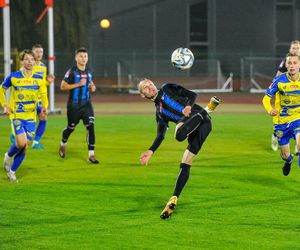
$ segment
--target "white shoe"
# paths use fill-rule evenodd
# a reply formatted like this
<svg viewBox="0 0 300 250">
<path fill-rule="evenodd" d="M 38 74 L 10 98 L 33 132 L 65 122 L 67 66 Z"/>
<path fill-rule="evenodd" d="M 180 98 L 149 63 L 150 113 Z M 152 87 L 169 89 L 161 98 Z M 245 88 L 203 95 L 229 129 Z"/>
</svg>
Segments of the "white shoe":
<svg viewBox="0 0 300 250">
<path fill-rule="evenodd" d="M 9 157 L 7 151 L 4 156 L 4 170 L 7 172 L 11 171 L 10 170 L 10 169 L 12 162 L 12 157 Z"/>
<path fill-rule="evenodd" d="M 271 147 L 273 151 L 277 151 L 278 149 L 278 141 L 276 135 L 275 137 L 273 133 L 272 135 L 271 140 Z"/>
<path fill-rule="evenodd" d="M 18 182 L 17 178 L 16 177 L 15 173 L 11 172 L 13 171 L 8 171 L 10 172 L 7 172 L 7 176 L 10 181 L 13 182 Z"/>
</svg>

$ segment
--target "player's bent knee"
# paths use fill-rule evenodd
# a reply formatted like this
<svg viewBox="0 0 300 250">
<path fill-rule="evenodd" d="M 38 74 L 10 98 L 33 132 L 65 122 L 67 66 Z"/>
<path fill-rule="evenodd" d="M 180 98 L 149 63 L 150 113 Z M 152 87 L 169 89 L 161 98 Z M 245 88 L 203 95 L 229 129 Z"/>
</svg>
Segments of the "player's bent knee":
<svg viewBox="0 0 300 250">
<path fill-rule="evenodd" d="M 179 128 L 176 132 L 175 136 L 176 140 L 180 142 L 185 140 L 187 137 L 187 133 L 181 129 Z"/>
</svg>

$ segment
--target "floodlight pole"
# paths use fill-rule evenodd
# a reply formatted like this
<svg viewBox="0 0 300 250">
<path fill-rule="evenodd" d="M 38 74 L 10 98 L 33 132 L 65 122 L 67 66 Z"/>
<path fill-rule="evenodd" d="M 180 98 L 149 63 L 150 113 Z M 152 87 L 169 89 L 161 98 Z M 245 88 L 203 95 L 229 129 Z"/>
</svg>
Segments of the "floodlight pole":
<svg viewBox="0 0 300 250">
<path fill-rule="evenodd" d="M 48 0 L 48 5 L 46 0 L 46 3 L 48 7 L 48 60 L 49 62 L 48 67 L 49 73 L 50 75 L 54 75 L 54 62 L 55 58 L 54 53 L 54 39 L 53 10 L 53 2 Z M 50 85 L 49 99 L 50 107 L 50 112 L 55 112 L 55 87 L 54 83 Z"/>
<path fill-rule="evenodd" d="M 54 53 L 54 36 L 53 5 L 53 1 L 55 0 L 44 0 L 45 2 L 46 7 L 40 15 L 37 20 L 36 23 L 40 23 L 47 12 L 48 14 L 48 72 L 49 74 L 54 76 L 54 62 L 55 58 Z M 50 92 L 49 93 L 49 101 L 50 105 L 49 109 L 49 113 L 61 113 L 60 109 L 55 110 L 55 87 L 54 83 L 52 83 L 49 88 Z"/>
<path fill-rule="evenodd" d="M 3 9 L 3 35 L 4 55 L 4 78 L 8 76 L 10 74 L 11 70 L 11 62 L 12 64 L 11 55 L 11 45 L 10 26 L 10 13 L 9 0 L 0 0 L 0 7 L 4 8 Z M 6 91 L 6 99 L 8 100 L 10 95 L 10 91 Z"/>
<path fill-rule="evenodd" d="M 11 71 L 11 48 L 10 29 L 10 13 L 9 0 L 3 0 L 0 2 L 1 6 L 0 7 L 3 7 L 3 32 L 4 56 L 4 77 L 6 77 Z"/>
</svg>

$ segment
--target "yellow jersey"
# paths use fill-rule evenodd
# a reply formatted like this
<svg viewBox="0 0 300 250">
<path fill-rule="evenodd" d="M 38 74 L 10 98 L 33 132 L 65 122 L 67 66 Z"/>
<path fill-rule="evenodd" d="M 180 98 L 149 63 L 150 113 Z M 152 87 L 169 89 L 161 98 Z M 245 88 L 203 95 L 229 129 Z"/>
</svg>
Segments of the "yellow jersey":
<svg viewBox="0 0 300 250">
<path fill-rule="evenodd" d="M 5 97 L 5 90 L 11 87 L 11 91 L 10 98 L 9 107 L 11 110 L 10 119 L 36 120 L 36 113 L 37 103 L 39 100 L 39 96 L 41 97 L 42 107 L 46 108 L 48 107 L 47 92 L 45 81 L 42 76 L 34 72 L 29 77 L 25 77 L 21 71 L 16 71 L 18 72 L 13 72 L 5 79 L 1 85 L 0 90 L 0 102 L 2 106 L 7 105 Z"/>
<path fill-rule="evenodd" d="M 272 108 L 270 102 L 272 97 L 275 96 L 275 100 L 274 109 L 278 110 L 278 115 L 273 117 L 273 124 L 282 124 L 289 123 L 296 120 L 300 120 L 300 75 L 298 75 L 298 80 L 294 81 L 290 79 L 288 73 L 285 73 L 275 78 L 273 82 L 267 90 L 266 89 L 265 96 L 263 102 L 265 108 L 269 113 Z"/>
<path fill-rule="evenodd" d="M 43 78 L 46 82 L 48 86 L 48 84 L 46 78 L 47 80 L 47 67 L 44 63 L 40 61 L 41 62 L 37 62 L 36 66 L 35 64 L 33 68 L 33 72 L 43 77 Z"/>
</svg>

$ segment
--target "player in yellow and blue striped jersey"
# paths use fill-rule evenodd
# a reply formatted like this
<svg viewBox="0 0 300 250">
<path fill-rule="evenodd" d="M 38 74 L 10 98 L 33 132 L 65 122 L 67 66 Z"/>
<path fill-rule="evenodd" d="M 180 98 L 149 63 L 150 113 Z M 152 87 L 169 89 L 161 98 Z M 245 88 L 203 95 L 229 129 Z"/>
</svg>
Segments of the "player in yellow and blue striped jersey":
<svg viewBox="0 0 300 250">
<path fill-rule="evenodd" d="M 33 68 L 35 64 L 35 60 L 34 53 L 30 50 L 24 50 L 20 55 L 20 60 L 22 65 L 22 69 L 16 72 L 9 74 L 0 86 L 0 103 L 4 109 L 4 113 L 8 114 L 11 121 L 11 125 L 12 131 L 16 139 L 13 144 L 5 154 L 4 159 L 4 169 L 7 173 L 8 178 L 12 181 L 17 181 L 15 173 L 18 168 L 24 160 L 27 146 L 29 142 L 33 139 L 35 133 L 35 129 L 37 105 L 39 98 L 41 98 L 42 107 L 41 110 L 41 116 L 45 117 L 47 113 L 48 102 L 47 97 L 47 89 L 43 77 L 38 74 L 34 73 Z M 6 102 L 5 91 L 9 88 L 11 88 L 10 100 L 9 103 Z"/>
<path fill-rule="evenodd" d="M 300 42 L 299 40 L 295 40 L 291 42 L 290 45 L 289 53 L 295 54 L 299 54 L 300 56 Z M 276 76 L 278 76 L 282 74 L 287 72 L 286 63 L 286 56 L 281 62 L 279 65 L 278 69 L 276 73 Z M 277 151 L 278 149 L 278 140 L 275 134 L 272 134 L 271 139 L 271 147 L 273 151 Z M 299 152 L 298 151 L 296 146 L 295 149 L 295 153 Z M 275 98 L 275 103 L 277 99 L 278 98 Z"/>
<path fill-rule="evenodd" d="M 274 133 L 278 139 L 282 158 L 285 162 L 282 169 L 285 176 L 289 174 L 291 167 L 293 157 L 290 151 L 290 147 L 289 143 L 291 138 L 296 139 L 296 145 L 299 153 L 300 147 L 300 76 L 299 72 L 300 66 L 300 57 L 296 54 L 288 53 L 286 59 L 287 72 L 276 77 L 271 85 L 266 91 L 263 100 L 263 104 L 268 113 L 273 117 Z M 276 101 L 273 108 L 270 100 L 276 95 Z M 298 153 L 298 164 L 300 167 L 300 156 Z"/>
<path fill-rule="evenodd" d="M 54 81 L 54 76 L 52 75 L 47 75 L 47 66 L 42 62 L 44 50 L 41 44 L 35 44 L 32 48 L 32 50 L 35 56 L 36 62 L 33 71 L 37 74 L 43 77 L 45 83 L 48 88 L 48 85 Z M 43 149 L 44 147 L 40 142 L 41 139 L 46 129 L 47 117 L 48 116 L 41 115 L 41 101 L 38 102 L 37 112 L 39 120 L 38 127 L 37 125 L 35 137 L 32 144 L 32 148 L 37 149 Z"/>
</svg>

